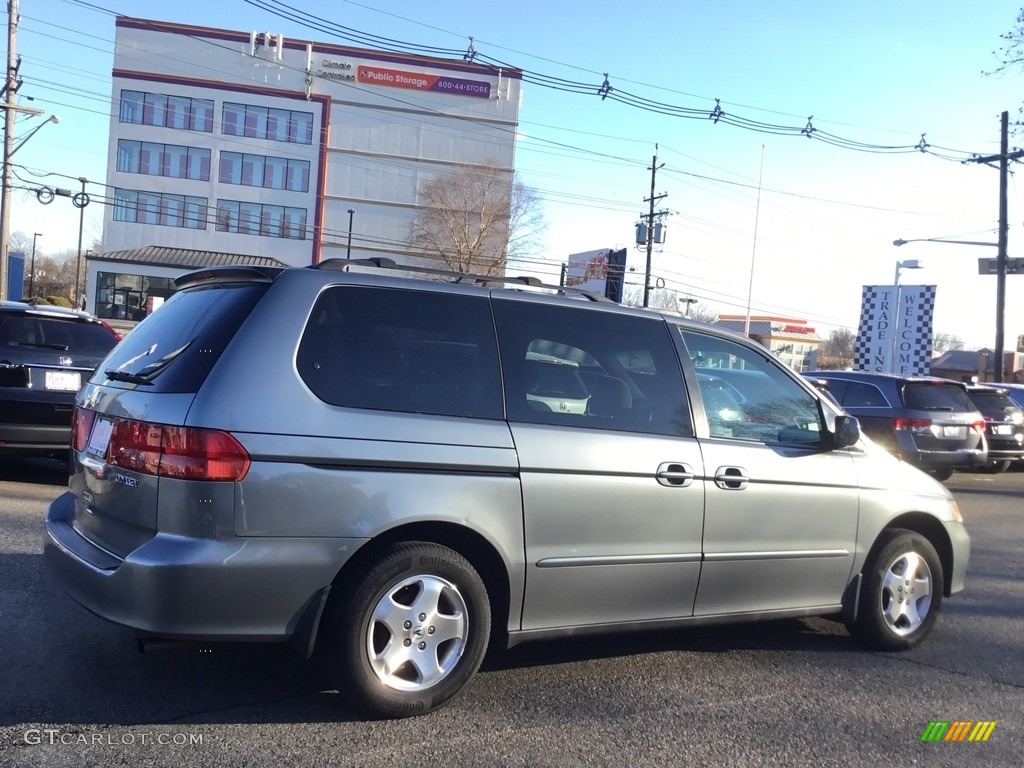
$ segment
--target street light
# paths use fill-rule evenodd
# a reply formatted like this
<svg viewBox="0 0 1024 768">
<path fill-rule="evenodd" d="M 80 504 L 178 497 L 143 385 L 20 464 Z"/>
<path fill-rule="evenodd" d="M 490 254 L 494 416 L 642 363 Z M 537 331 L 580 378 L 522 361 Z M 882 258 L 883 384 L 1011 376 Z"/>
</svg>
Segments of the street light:
<svg viewBox="0 0 1024 768">
<path fill-rule="evenodd" d="M 940 237 L 936 238 L 898 239 L 893 241 L 893 245 L 897 247 L 913 242 L 945 243 L 949 244 L 988 247 L 994 247 L 1000 249 L 997 261 L 996 314 L 995 356 L 994 367 L 994 382 L 999 383 L 1003 382 L 1004 372 L 1003 368 L 1005 325 L 1005 278 L 1007 265 L 1005 232 L 1001 231 L 999 242 L 975 241 L 967 241 Z"/>
<path fill-rule="evenodd" d="M 350 208 L 346 211 L 349 215 L 348 230 L 348 236 L 346 252 L 346 259 L 351 259 L 351 250 L 352 232 L 353 218 L 355 210 Z"/>
<path fill-rule="evenodd" d="M 34 233 L 30 268 L 29 291 L 29 300 L 32 300 L 34 295 L 34 278 L 35 272 L 34 263 L 35 259 L 37 238 L 43 235 L 40 233 Z"/>
<path fill-rule="evenodd" d="M 890 372 L 896 373 L 897 354 L 898 350 L 897 335 L 897 323 L 902 311 L 901 300 L 901 291 L 900 279 L 901 271 L 905 269 L 920 269 L 924 266 L 916 259 L 897 261 L 895 269 L 894 285 L 896 289 L 896 306 L 892 323 L 891 338 Z"/>
<path fill-rule="evenodd" d="M 688 297 L 684 299 L 680 297 L 677 300 L 679 304 L 685 303 L 685 317 L 690 318 L 690 306 L 699 302 L 698 299 Z"/>
</svg>

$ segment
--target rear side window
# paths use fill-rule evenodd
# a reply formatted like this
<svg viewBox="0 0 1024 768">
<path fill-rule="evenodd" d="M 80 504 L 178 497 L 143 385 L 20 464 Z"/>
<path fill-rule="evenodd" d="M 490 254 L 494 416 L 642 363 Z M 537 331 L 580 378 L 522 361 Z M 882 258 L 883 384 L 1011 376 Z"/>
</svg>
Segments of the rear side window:
<svg viewBox="0 0 1024 768">
<path fill-rule="evenodd" d="M 333 405 L 361 408 L 492 419 L 503 418 L 500 376 L 493 323 L 488 298 L 439 292 L 347 286 L 326 289 L 317 300 L 299 346 L 297 364 L 300 376 L 318 398 Z"/>
<path fill-rule="evenodd" d="M 565 426 L 684 436 L 694 435 L 678 360 L 668 329 L 662 321 L 574 307 L 552 306 L 526 301 L 495 300 L 494 313 L 499 335 L 509 420 L 514 421 Z"/>
<path fill-rule="evenodd" d="M 144 387 L 146 392 L 180 393 L 197 392 L 224 349 L 267 289 L 267 283 L 203 286 L 179 291 L 131 331 L 97 369 L 92 379 L 113 386 Z"/>
<path fill-rule="evenodd" d="M 952 383 L 935 382 L 906 383 L 903 391 L 906 408 L 917 410 L 957 412 L 969 412 L 977 410 L 965 390 Z"/>
<path fill-rule="evenodd" d="M 850 381 L 842 400 L 842 405 L 850 407 L 887 407 L 888 403 L 879 388 L 871 384 Z"/>
</svg>

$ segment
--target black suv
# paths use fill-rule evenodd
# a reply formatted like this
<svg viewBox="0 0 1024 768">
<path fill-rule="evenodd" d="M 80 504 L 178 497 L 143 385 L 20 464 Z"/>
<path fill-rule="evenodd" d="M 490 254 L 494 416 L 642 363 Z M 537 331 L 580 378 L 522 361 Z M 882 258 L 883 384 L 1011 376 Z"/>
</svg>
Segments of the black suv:
<svg viewBox="0 0 1024 768">
<path fill-rule="evenodd" d="M 948 479 L 955 470 L 971 470 L 987 464 L 986 430 L 984 417 L 968 395 L 966 384 L 941 378 L 860 371 L 816 371 L 805 374 L 812 380 L 826 383 L 832 396 L 850 414 L 857 417 L 864 433 L 897 455 L 940 480 Z"/>
<path fill-rule="evenodd" d="M 0 303 L 0 454 L 22 454 L 67 457 L 70 446 L 72 412 L 76 395 L 97 365 L 115 345 L 120 337 L 111 327 L 86 313 L 57 307 L 5 301 Z"/>
<path fill-rule="evenodd" d="M 967 388 L 971 400 L 983 415 L 985 420 L 989 462 L 985 467 L 991 471 L 1002 472 L 1009 468 L 1011 461 L 1024 459 L 1024 411 L 1009 397 L 1007 389 L 997 385 L 974 385 Z"/>
</svg>

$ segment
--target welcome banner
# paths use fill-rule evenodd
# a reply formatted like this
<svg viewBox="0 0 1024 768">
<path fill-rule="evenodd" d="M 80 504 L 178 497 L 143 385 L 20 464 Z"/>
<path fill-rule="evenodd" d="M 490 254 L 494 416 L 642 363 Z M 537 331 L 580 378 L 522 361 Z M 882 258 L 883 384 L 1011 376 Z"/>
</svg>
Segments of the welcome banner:
<svg viewBox="0 0 1024 768">
<path fill-rule="evenodd" d="M 932 326 L 936 286 L 900 286 L 864 286 L 859 328 L 854 350 L 854 369 L 858 370 L 916 375 L 929 375 L 933 336 Z"/>
</svg>

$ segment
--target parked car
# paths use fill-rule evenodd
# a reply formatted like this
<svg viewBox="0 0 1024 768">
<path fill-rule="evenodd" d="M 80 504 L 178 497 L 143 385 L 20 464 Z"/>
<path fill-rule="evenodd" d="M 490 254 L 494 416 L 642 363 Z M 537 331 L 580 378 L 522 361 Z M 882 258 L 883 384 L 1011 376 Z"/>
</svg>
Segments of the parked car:
<svg viewBox="0 0 1024 768">
<path fill-rule="evenodd" d="M 0 454 L 40 455 L 67 458 L 69 452 L 72 414 L 76 394 L 95 367 L 110 351 L 121 337 L 112 328 L 86 313 L 64 308 L 3 300 L 0 304 Z"/>
<path fill-rule="evenodd" d="M 46 520 L 45 558 L 62 588 L 92 612 L 153 638 L 286 641 L 309 656 L 318 649 L 334 685 L 371 716 L 401 717 L 428 712 L 447 702 L 470 681 L 490 643 L 503 647 L 547 638 L 809 615 L 833 615 L 872 648 L 912 648 L 932 631 L 942 600 L 963 589 L 970 543 L 955 501 L 944 487 L 860 437 L 859 425 L 754 341 L 673 314 L 630 308 L 556 288 L 504 287 L 408 278 L 401 272 L 330 259 L 314 267 L 286 269 L 238 267 L 203 270 L 177 278 L 177 292 L 112 350 L 77 397 L 70 488 L 50 504 Z M 538 388 L 537 374 L 572 379 L 566 389 Z M 725 386 L 723 374 L 732 369 L 751 371 L 744 384 Z"/>
<path fill-rule="evenodd" d="M 810 379 L 827 383 L 830 393 L 848 413 L 857 417 L 865 434 L 899 457 L 941 480 L 946 480 L 957 470 L 972 470 L 983 466 L 988 462 L 984 418 L 968 395 L 966 384 L 941 378 L 860 371 L 812 371 L 805 374 Z"/>
<path fill-rule="evenodd" d="M 1012 461 L 1024 459 L 1024 411 L 1009 397 L 1007 388 L 1001 385 L 971 385 L 967 387 L 968 395 L 985 419 L 989 461 L 985 468 L 995 472 L 1002 472 L 1008 469 Z"/>
<path fill-rule="evenodd" d="M 1014 383 L 1001 383 L 996 385 L 994 385 L 1006 390 L 1007 394 L 1014 403 L 1019 407 L 1024 409 L 1024 384 Z"/>
</svg>

